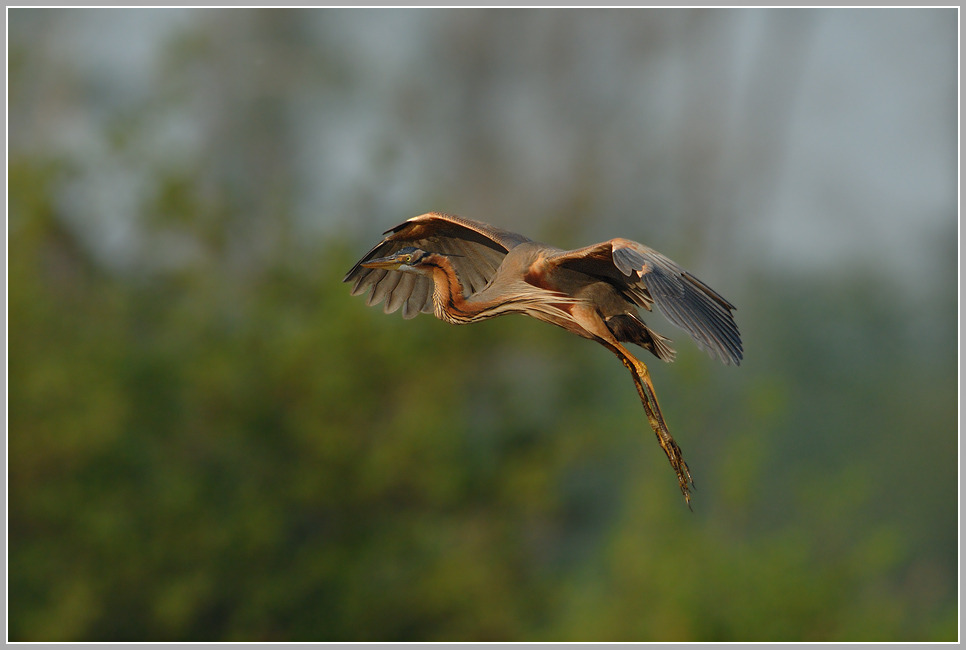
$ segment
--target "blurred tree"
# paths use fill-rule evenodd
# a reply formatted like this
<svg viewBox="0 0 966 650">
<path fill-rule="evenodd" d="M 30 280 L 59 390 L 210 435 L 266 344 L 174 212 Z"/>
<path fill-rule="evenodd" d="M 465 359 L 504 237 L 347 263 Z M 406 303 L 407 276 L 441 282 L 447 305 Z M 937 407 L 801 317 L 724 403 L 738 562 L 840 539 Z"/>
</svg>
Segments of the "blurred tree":
<svg viewBox="0 0 966 650">
<path fill-rule="evenodd" d="M 676 366 L 658 369 L 676 425 L 692 439 L 701 492 L 696 518 L 678 510 L 669 475 L 645 438 L 647 427 L 608 359 L 544 326 L 508 318 L 462 330 L 425 317 L 405 322 L 360 308 L 337 281 L 355 255 L 334 244 L 317 256 L 281 258 L 243 287 L 217 267 L 128 279 L 104 272 L 61 225 L 48 199 L 57 166 L 17 161 L 11 166 L 10 575 L 11 639 L 628 639 L 869 640 L 950 638 L 955 632 L 955 504 L 955 365 L 945 357 L 921 357 L 887 335 L 900 330 L 860 281 L 835 304 L 808 287 L 762 284 L 768 328 L 752 328 L 756 359 L 744 375 L 721 375 L 687 351 Z M 711 409 L 688 413 L 687 404 L 718 395 Z M 521 363 L 540 381 L 520 383 Z M 902 400 L 893 398 L 901 376 Z"/>
</svg>

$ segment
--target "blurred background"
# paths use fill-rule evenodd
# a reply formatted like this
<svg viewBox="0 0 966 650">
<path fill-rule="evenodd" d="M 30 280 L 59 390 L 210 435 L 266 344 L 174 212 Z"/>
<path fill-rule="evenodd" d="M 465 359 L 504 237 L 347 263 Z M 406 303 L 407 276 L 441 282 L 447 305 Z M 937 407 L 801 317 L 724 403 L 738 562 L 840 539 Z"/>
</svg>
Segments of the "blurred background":
<svg viewBox="0 0 966 650">
<path fill-rule="evenodd" d="M 958 10 L 213 10 L 9 9 L 8 14 L 9 363 L 8 632 L 10 640 L 949 641 L 958 639 L 957 214 Z M 640 241 L 674 258 L 735 304 L 746 351 L 741 367 L 724 367 L 654 314 L 647 322 L 676 341 L 677 362 L 649 364 L 666 417 L 695 477 L 694 513 L 687 509 L 625 370 L 604 348 L 518 315 L 458 328 L 424 314 L 409 322 L 351 297 L 342 276 L 392 225 L 434 209 L 486 221 L 564 248 L 621 236 Z"/>
</svg>

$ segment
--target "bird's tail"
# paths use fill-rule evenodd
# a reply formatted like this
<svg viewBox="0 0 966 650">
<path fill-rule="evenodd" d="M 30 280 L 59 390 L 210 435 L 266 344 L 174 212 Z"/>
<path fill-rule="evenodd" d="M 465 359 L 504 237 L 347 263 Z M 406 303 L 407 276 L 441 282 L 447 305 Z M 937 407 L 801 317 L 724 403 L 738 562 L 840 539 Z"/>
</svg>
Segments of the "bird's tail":
<svg viewBox="0 0 966 650">
<path fill-rule="evenodd" d="M 645 323 L 632 314 L 620 314 L 606 319 L 607 326 L 618 341 L 637 344 L 646 349 L 663 361 L 668 362 L 673 361 L 676 353 L 669 345 L 672 341 L 647 327 Z"/>
</svg>

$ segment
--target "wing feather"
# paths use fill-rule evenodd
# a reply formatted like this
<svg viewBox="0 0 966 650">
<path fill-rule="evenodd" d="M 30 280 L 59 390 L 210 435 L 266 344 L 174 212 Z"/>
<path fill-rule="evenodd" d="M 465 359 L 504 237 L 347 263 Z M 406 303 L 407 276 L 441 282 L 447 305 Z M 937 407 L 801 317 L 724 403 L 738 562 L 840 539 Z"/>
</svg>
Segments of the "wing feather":
<svg viewBox="0 0 966 650">
<path fill-rule="evenodd" d="M 351 295 L 359 295 L 372 286 L 372 291 L 367 298 L 367 305 L 374 305 L 385 299 L 384 311 L 391 314 L 405 304 L 403 318 L 413 318 L 418 312 L 433 313 L 432 281 L 428 278 L 407 273 L 382 269 L 370 269 L 360 266 L 364 261 L 389 256 L 408 245 L 448 256 L 468 296 L 483 289 L 490 281 L 510 248 L 531 240 L 523 236 L 497 227 L 456 216 L 439 213 L 428 213 L 408 220 L 386 232 L 383 240 L 377 244 L 345 275 L 344 282 L 353 282 Z"/>
<path fill-rule="evenodd" d="M 398 277 L 398 283 L 385 300 L 383 311 L 388 314 L 396 311 L 408 300 L 412 293 L 415 286 L 416 275 L 409 273 L 395 273 Z"/>
<path fill-rule="evenodd" d="M 382 269 L 373 269 L 374 272 L 357 278 L 350 292 L 352 296 L 358 295 L 366 291 L 371 286 L 375 284 L 384 278 L 387 272 Z"/>
<path fill-rule="evenodd" d="M 409 319 L 413 318 L 426 308 L 427 300 L 429 304 L 429 311 L 432 312 L 432 302 L 431 298 L 432 286 L 431 282 L 428 277 L 420 276 L 416 276 L 416 283 L 412 293 L 404 305 L 403 314 L 403 319 Z"/>
<path fill-rule="evenodd" d="M 398 284 L 402 274 L 398 273 L 392 273 L 386 272 L 385 278 L 381 281 L 373 285 L 372 291 L 367 298 L 366 302 L 367 306 L 371 306 L 377 304 L 390 294 L 391 294 Z"/>
<path fill-rule="evenodd" d="M 565 251 L 547 258 L 547 263 L 559 265 L 600 277 L 606 277 L 646 303 L 653 301 L 673 324 L 688 332 L 698 345 L 725 363 L 739 364 L 743 357 L 743 348 L 738 329 L 731 312 L 736 308 L 704 283 L 665 256 L 639 243 L 624 239 L 615 239 L 571 251 Z"/>
</svg>

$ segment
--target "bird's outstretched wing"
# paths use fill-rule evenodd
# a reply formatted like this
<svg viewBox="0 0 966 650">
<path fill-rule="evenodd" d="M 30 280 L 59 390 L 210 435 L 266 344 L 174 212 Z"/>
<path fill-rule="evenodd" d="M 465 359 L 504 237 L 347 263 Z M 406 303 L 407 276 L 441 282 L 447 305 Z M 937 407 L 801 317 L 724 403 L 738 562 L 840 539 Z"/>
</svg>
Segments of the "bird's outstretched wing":
<svg viewBox="0 0 966 650">
<path fill-rule="evenodd" d="M 489 282 L 508 251 L 517 245 L 531 240 L 523 236 L 483 223 L 440 213 L 429 213 L 410 219 L 386 232 L 383 240 L 369 251 L 345 276 L 344 282 L 354 281 L 350 294 L 357 295 L 373 287 L 367 301 L 367 305 L 375 305 L 385 297 L 384 312 L 391 313 L 403 307 L 403 318 L 413 318 L 420 312 L 433 313 L 433 283 L 429 277 L 404 272 L 365 268 L 360 265 L 368 260 L 390 256 L 401 249 L 410 246 L 448 256 L 468 296 L 480 290 Z"/>
<path fill-rule="evenodd" d="M 649 309 L 652 302 L 657 304 L 670 322 L 688 332 L 698 345 L 726 364 L 739 364 L 744 355 L 739 332 L 731 312 L 735 307 L 700 280 L 657 251 L 628 239 L 613 239 L 598 244 L 549 256 L 547 262 L 591 275 L 607 278 L 619 284 L 641 305 Z"/>
</svg>

